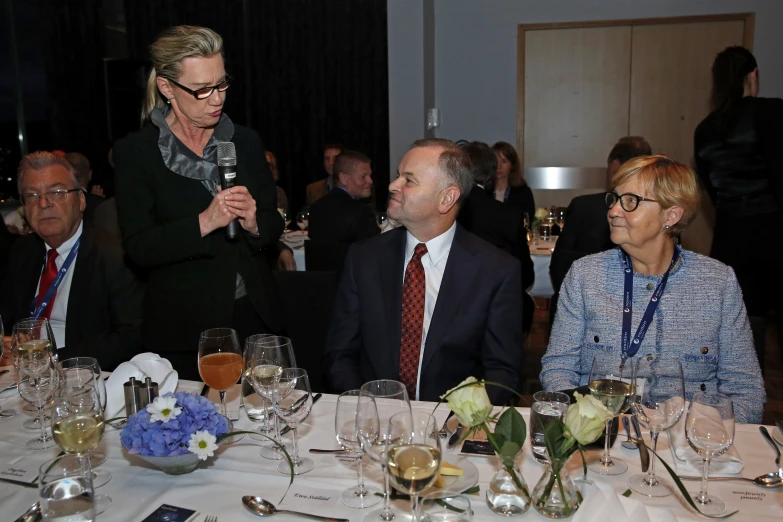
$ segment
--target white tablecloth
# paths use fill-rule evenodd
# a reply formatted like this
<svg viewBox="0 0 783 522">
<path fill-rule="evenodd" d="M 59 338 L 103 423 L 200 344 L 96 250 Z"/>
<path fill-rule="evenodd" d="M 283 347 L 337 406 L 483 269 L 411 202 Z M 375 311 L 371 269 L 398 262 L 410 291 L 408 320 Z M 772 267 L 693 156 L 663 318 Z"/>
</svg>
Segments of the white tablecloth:
<svg viewBox="0 0 783 522">
<path fill-rule="evenodd" d="M 307 240 L 307 232 L 295 231 L 283 235 L 280 239 L 281 241 L 292 249 L 297 269 L 297 271 L 305 271 L 305 264 L 304 241 Z"/>
<path fill-rule="evenodd" d="M 288 477 L 277 472 L 277 463 L 258 456 L 258 442 L 246 436 L 237 443 L 221 447 L 217 456 L 195 472 L 180 476 L 170 476 L 150 467 L 139 458 L 128 455 L 121 447 L 118 430 L 108 428 L 98 449 L 107 453 L 109 459 L 99 468 L 109 470 L 113 477 L 109 483 L 96 491 L 112 496 L 113 504 L 98 520 L 138 522 L 163 503 L 194 509 L 203 514 L 195 522 L 202 522 L 205 515 L 217 515 L 221 522 L 259 520 L 242 507 L 240 500 L 243 495 L 259 495 L 279 505 L 287 489 Z M 308 448 L 337 448 L 334 433 L 335 395 L 325 395 L 314 407 L 312 413 L 299 430 L 300 452 L 316 461 L 315 470 L 295 478 L 294 488 L 309 487 L 330 492 L 337 502 L 320 513 L 360 522 L 368 510 L 354 510 L 339 503 L 339 493 L 356 482 L 356 470 L 338 461 L 334 456 L 307 454 Z M 710 491 L 723 499 L 730 510 L 742 509 L 731 521 L 779 520 L 783 509 L 783 490 L 766 490 L 740 483 L 710 483 Z M 23 444 L 36 433 L 20 426 L 29 415 L 21 412 L 17 417 L 0 425 L 0 468 L 36 469 L 43 460 L 57 456 L 58 448 L 40 451 L 27 450 Z M 735 443 L 745 463 L 743 476 L 753 477 L 772 470 L 774 461 L 771 449 L 763 442 L 756 425 L 737 425 Z M 37 491 L 0 482 L 0 511 L 2 520 L 14 520 L 37 500 Z M 496 458 L 469 457 L 479 470 L 480 496 L 470 496 L 477 521 L 498 521 L 502 519 L 492 514 L 485 504 L 485 492 L 496 468 Z M 621 448 L 619 439 L 612 454 L 630 464 L 627 474 L 614 477 L 601 477 L 589 472 L 589 479 L 610 485 L 618 494 L 626 491 L 628 477 L 640 471 L 637 452 Z M 694 520 L 698 517 L 684 508 L 684 502 L 679 495 L 661 499 L 648 499 L 634 493 L 629 500 L 643 500 L 645 504 L 669 507 L 679 520 Z M 527 443 L 521 464 L 524 477 L 531 489 L 542 474 L 543 466 L 534 461 Z M 23 402 L 13 391 L 6 391 L 0 397 L 1 406 L 21 409 Z M 379 485 L 381 478 L 378 465 L 367 461 L 366 482 Z M 669 460 L 668 439 L 664 435 L 659 442 L 660 454 Z M 236 429 L 250 429 L 252 425 L 242 412 Z M 517 520 L 542 520 L 532 508 Z M 435 414 L 441 424 L 448 414 L 445 405 L 440 405 Z M 568 465 L 579 476 L 581 462 L 576 456 Z M 414 407 L 432 411 L 433 403 L 414 403 Z M 689 490 L 698 490 L 699 482 L 688 482 Z M 408 501 L 396 501 L 400 508 L 408 509 Z M 522 415 L 527 419 L 530 410 L 521 408 Z M 318 511 L 299 504 L 300 510 Z M 194 389 L 193 383 L 183 382 L 183 386 Z M 285 516 L 277 516 L 281 521 L 291 519 Z M 666 472 L 658 466 L 662 476 Z"/>
</svg>

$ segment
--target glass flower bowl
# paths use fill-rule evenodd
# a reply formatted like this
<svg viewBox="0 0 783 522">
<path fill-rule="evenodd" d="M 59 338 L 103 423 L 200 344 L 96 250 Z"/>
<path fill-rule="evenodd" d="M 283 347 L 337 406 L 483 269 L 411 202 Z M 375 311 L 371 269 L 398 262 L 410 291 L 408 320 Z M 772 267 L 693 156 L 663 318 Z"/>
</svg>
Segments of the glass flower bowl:
<svg viewBox="0 0 783 522">
<path fill-rule="evenodd" d="M 194 453 L 187 453 L 182 455 L 168 456 L 136 455 L 156 467 L 165 473 L 171 475 L 180 475 L 190 473 L 196 470 L 203 461 L 199 460 L 198 455 Z"/>
</svg>

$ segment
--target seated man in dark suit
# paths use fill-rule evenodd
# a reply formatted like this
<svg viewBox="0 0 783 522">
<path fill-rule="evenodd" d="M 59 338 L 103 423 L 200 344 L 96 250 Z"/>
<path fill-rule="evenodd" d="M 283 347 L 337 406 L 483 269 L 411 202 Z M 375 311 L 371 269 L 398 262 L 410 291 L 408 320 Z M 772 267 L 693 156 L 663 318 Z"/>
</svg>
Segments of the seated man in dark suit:
<svg viewBox="0 0 783 522">
<path fill-rule="evenodd" d="M 405 384 L 411 399 L 438 401 L 440 396 L 469 376 L 500 382 L 512 388 L 516 387 L 522 356 L 522 281 L 519 261 L 469 232 L 455 222 L 459 207 L 474 185 L 468 156 L 451 141 L 438 139 L 416 141 L 400 163 L 398 178 L 390 184 L 389 216 L 404 226 L 374 238 L 353 244 L 349 250 L 339 287 L 326 347 L 326 365 L 331 386 L 340 391 L 359 388 L 365 382 L 377 379 L 399 380 Z M 507 400 L 511 394 L 498 387 L 488 387 L 490 398 L 497 404 Z"/>
<path fill-rule="evenodd" d="M 327 177 L 318 181 L 311 183 L 306 186 L 306 205 L 311 205 L 331 191 L 334 186 L 333 173 L 333 168 L 336 158 L 344 149 L 340 144 L 326 144 L 323 149 L 323 161 L 324 169 L 327 173 Z"/>
<path fill-rule="evenodd" d="M 462 145 L 462 149 L 467 153 L 471 160 L 474 185 L 461 207 L 457 222 L 467 230 L 517 258 L 521 262 L 523 289 L 533 286 L 535 276 L 533 263 L 528 245 L 522 210 L 518 207 L 504 204 L 496 200 L 485 191 L 485 186 L 497 170 L 497 155 L 486 143 L 472 142 Z M 532 298 L 526 291 L 523 295 L 523 332 L 529 331 L 532 324 L 533 313 L 535 304 Z"/>
<path fill-rule="evenodd" d="M 580 196 L 573 199 L 566 211 L 565 224 L 555 246 L 550 265 L 550 275 L 555 293 L 551 301 L 550 312 L 551 324 L 553 324 L 559 290 L 572 263 L 582 257 L 609 249 L 615 246 L 611 241 L 607 214 L 608 210 L 605 200 L 605 191 L 600 193 Z M 612 177 L 626 161 L 638 156 L 651 155 L 652 151 L 650 145 L 644 138 L 637 136 L 622 137 L 614 146 L 607 157 L 607 190 L 610 185 Z"/>
<path fill-rule="evenodd" d="M 123 261 L 123 252 L 118 238 L 95 229 L 83 220 L 85 201 L 84 193 L 76 179 L 76 171 L 68 161 L 48 152 L 36 152 L 23 157 L 18 172 L 18 185 L 28 222 L 35 233 L 19 238 L 14 245 L 0 293 L 0 311 L 7 333 L 15 322 L 28 317 L 45 317 L 50 320 L 60 359 L 78 356 L 96 357 L 103 369 L 109 370 L 141 351 L 140 327 L 142 312 L 143 289 Z"/>
<path fill-rule="evenodd" d="M 311 207 L 308 228 L 308 234 L 311 241 L 335 243 L 350 243 L 378 235 L 380 231 L 376 223 L 376 219 L 371 206 L 358 200 L 370 197 L 372 185 L 372 172 L 370 158 L 360 152 L 347 150 L 338 155 L 333 167 L 335 188 Z"/>
</svg>

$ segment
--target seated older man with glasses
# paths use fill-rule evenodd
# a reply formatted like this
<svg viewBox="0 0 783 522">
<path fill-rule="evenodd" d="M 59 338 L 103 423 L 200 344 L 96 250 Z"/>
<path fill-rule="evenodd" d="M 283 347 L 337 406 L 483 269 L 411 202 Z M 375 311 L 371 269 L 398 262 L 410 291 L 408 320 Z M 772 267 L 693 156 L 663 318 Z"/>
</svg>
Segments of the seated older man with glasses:
<svg viewBox="0 0 783 522">
<path fill-rule="evenodd" d="M 611 241 L 620 247 L 583 258 L 573 264 L 563 284 L 548 349 L 542 360 L 541 382 L 545 390 L 564 390 L 586 385 L 594 355 L 604 352 L 672 355 L 681 359 L 688 401 L 698 390 L 729 395 L 734 401 L 736 421 L 746 423 L 760 423 L 766 398 L 761 372 L 754 348 L 748 317 L 737 280 L 731 268 L 715 260 L 681 248 L 677 243 L 678 236 L 696 216 L 699 200 L 698 184 L 691 169 L 664 156 L 642 156 L 626 162 L 612 178 L 612 191 L 606 194 Z"/>
<path fill-rule="evenodd" d="M 34 233 L 17 239 L 12 249 L 0 294 L 0 312 L 6 332 L 10 332 L 14 323 L 29 317 L 48 318 L 51 324 L 60 359 L 78 356 L 90 356 L 98 359 L 102 368 L 109 370 L 141 351 L 140 325 L 143 288 L 125 264 L 119 238 L 94 229 L 83 221 L 85 194 L 77 181 L 75 167 L 64 158 L 48 152 L 36 152 L 23 157 L 18 170 L 18 187 L 26 218 Z"/>
</svg>

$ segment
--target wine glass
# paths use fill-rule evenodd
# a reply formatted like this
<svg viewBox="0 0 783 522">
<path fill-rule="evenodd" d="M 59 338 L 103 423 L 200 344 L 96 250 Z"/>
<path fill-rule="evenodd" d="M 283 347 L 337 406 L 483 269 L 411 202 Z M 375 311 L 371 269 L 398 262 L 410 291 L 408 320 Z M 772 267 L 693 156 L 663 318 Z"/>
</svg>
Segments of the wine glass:
<svg viewBox="0 0 783 522">
<path fill-rule="evenodd" d="M 280 376 L 274 406 L 275 412 L 291 430 L 293 438 L 291 461 L 293 465 L 293 473 L 297 475 L 307 473 L 315 467 L 312 459 L 299 457 L 298 453 L 297 432 L 298 426 L 308 417 L 312 407 L 313 399 L 307 372 L 301 368 L 284 368 Z M 278 466 L 278 471 L 285 474 L 290 474 L 291 467 L 288 461 L 284 460 Z"/>
<path fill-rule="evenodd" d="M 388 430 L 390 442 L 386 458 L 387 465 L 391 481 L 395 488 L 410 496 L 412 517 L 414 522 L 418 521 L 418 496 L 421 491 L 433 485 L 438 476 L 441 465 L 441 450 L 437 422 L 433 415 L 423 411 L 413 410 L 394 415 L 390 420 Z"/>
<path fill-rule="evenodd" d="M 365 487 L 363 479 L 363 461 L 364 452 L 359 435 L 359 426 L 365 419 L 359 416 L 361 403 L 373 401 L 372 397 L 363 394 L 358 390 L 352 390 L 343 393 L 338 397 L 335 418 L 335 430 L 337 441 L 344 449 L 349 450 L 358 461 L 358 485 L 347 489 L 341 495 L 341 501 L 348 507 L 362 509 L 377 504 L 382 499 L 375 494 L 381 492 L 377 488 Z"/>
<path fill-rule="evenodd" d="M 684 411 L 685 404 L 683 370 L 678 358 L 667 355 L 647 355 L 637 360 L 635 371 L 636 390 L 632 407 L 636 419 L 650 431 L 653 452 L 656 452 L 659 433 L 673 427 L 680 419 Z M 669 482 L 655 476 L 655 458 L 651 458 L 648 474 L 632 475 L 627 482 L 633 491 L 652 497 L 664 497 L 672 494 L 673 490 Z"/>
<path fill-rule="evenodd" d="M 378 212 L 376 215 L 376 222 L 378 226 L 381 230 L 385 229 L 388 223 L 388 217 L 386 212 Z"/>
<path fill-rule="evenodd" d="M 46 431 L 46 425 L 44 419 L 44 406 L 50 403 L 53 395 L 57 389 L 59 376 L 54 359 L 47 349 L 33 350 L 29 345 L 21 350 L 18 360 L 17 383 L 17 388 L 21 397 L 35 406 L 38 412 L 40 436 L 26 442 L 26 448 L 36 450 L 46 449 L 55 445 L 52 438 Z"/>
<path fill-rule="evenodd" d="M 15 367 L 18 371 L 19 343 L 34 342 L 48 340 L 50 343 L 49 350 L 56 364 L 57 360 L 57 350 L 55 337 L 54 337 L 49 320 L 45 318 L 28 318 L 19 321 L 12 327 L 11 357 Z M 26 420 L 23 424 L 24 428 L 35 430 L 40 428 L 38 414 L 34 418 Z M 22 410 L 26 412 L 37 412 L 36 407 L 32 404 L 27 404 Z M 44 419 L 47 423 L 50 418 L 46 414 Z"/>
<path fill-rule="evenodd" d="M 104 432 L 104 420 L 99 385 L 91 368 L 79 367 L 73 367 L 60 370 L 60 384 L 55 394 L 51 420 L 54 440 L 58 447 L 67 454 L 77 456 L 88 477 L 92 477 L 91 465 L 87 454 L 99 444 Z M 101 495 L 95 497 L 96 514 L 100 514 L 113 503 L 109 496 Z"/>
<path fill-rule="evenodd" d="M 708 473 L 710 459 L 724 454 L 733 443 L 734 431 L 734 416 L 732 400 L 726 396 L 714 393 L 695 393 L 692 399 L 686 417 L 686 437 L 690 446 L 702 457 L 704 464 L 700 492 L 690 494 L 699 505 L 701 513 L 707 515 L 716 515 L 722 513 L 725 509 L 725 503 L 719 498 L 708 494 Z"/>
<path fill-rule="evenodd" d="M 263 334 L 248 336 L 245 345 L 245 375 L 257 393 L 266 401 L 271 402 L 273 410 L 282 369 L 296 366 L 296 361 L 290 340 L 286 337 Z M 278 444 L 282 444 L 280 435 L 279 420 L 275 414 L 274 419 L 274 442 L 262 446 L 260 452 L 261 457 L 273 460 L 280 460 L 285 457 Z"/>
<path fill-rule="evenodd" d="M 634 392 L 633 365 L 629 360 L 615 353 L 609 352 L 595 355 L 591 369 L 589 380 L 589 388 L 593 396 L 606 406 L 613 415 L 617 416 L 628 409 Z M 605 449 L 600 458 L 589 463 L 588 467 L 591 471 L 604 475 L 617 475 L 625 473 L 628 467 L 626 463 L 620 460 L 613 460 L 610 455 L 611 427 L 613 418 L 606 420 Z"/>
<path fill-rule="evenodd" d="M 242 405 L 248 418 L 251 422 L 259 424 L 255 431 L 257 435 L 249 435 L 255 440 L 267 440 L 263 434 L 270 432 L 273 428 L 269 422 L 271 403 L 256 392 L 250 379 L 253 368 L 251 364 L 252 358 L 252 353 L 249 349 L 248 341 L 252 338 L 256 340 L 276 337 L 272 334 L 258 334 L 249 337 L 245 342 L 245 347 L 243 352 L 244 368 L 241 380 L 242 386 L 242 392 L 241 397 Z"/>
<path fill-rule="evenodd" d="M 60 362 L 58 366 L 61 370 L 72 369 L 81 369 L 85 378 L 92 378 L 98 392 L 102 412 L 105 414 L 106 402 L 106 390 L 105 381 L 99 364 L 96 358 L 89 357 L 74 357 Z M 104 469 L 97 470 L 93 469 L 104 463 L 107 457 L 105 453 L 92 450 L 88 453 L 92 470 L 92 475 L 93 487 L 97 489 L 105 485 L 111 480 L 112 476 L 110 472 Z"/>
<path fill-rule="evenodd" d="M 198 353 L 198 367 L 201 378 L 210 388 L 219 391 L 221 405 L 220 413 L 228 419 L 228 415 L 225 400 L 225 392 L 237 383 L 243 372 L 243 357 L 235 330 L 228 328 L 215 328 L 206 330 L 200 334 Z M 232 443 L 238 441 L 243 436 L 239 435 L 224 442 Z M 231 423 L 229 419 L 229 429 L 231 429 Z"/>
<path fill-rule="evenodd" d="M 468 496 L 454 492 L 435 491 L 422 498 L 419 508 L 419 519 L 423 522 L 472 522 L 473 518 L 473 514 Z"/>
<path fill-rule="evenodd" d="M 305 210 L 300 211 L 297 215 L 297 224 L 302 231 L 307 230 L 309 221 L 309 210 Z"/>
<path fill-rule="evenodd" d="M 286 234 L 290 231 L 288 229 L 292 220 L 291 221 L 291 216 L 290 211 L 284 209 L 282 213 L 284 222 L 285 223 L 284 234 Z"/>
<path fill-rule="evenodd" d="M 7 421 L 13 417 L 18 413 L 13 409 L 3 409 L 0 405 L 0 423 Z M 3 326 L 2 317 L 0 317 L 0 339 L 3 339 L 3 341 L 0 345 L 0 358 L 2 358 L 4 353 L 4 333 Z"/>
<path fill-rule="evenodd" d="M 402 382 L 390 380 L 377 380 L 365 383 L 360 390 L 361 394 L 372 398 L 372 401 L 360 401 L 358 405 L 357 420 L 359 437 L 364 450 L 370 458 L 380 464 L 384 475 L 384 503 L 382 508 L 369 513 L 364 517 L 364 522 L 392 521 L 400 512 L 390 506 L 390 482 L 388 470 L 386 463 L 386 454 L 390 440 L 389 435 L 389 421 L 396 414 L 403 412 L 410 413 L 411 409 L 406 387 Z"/>
</svg>

